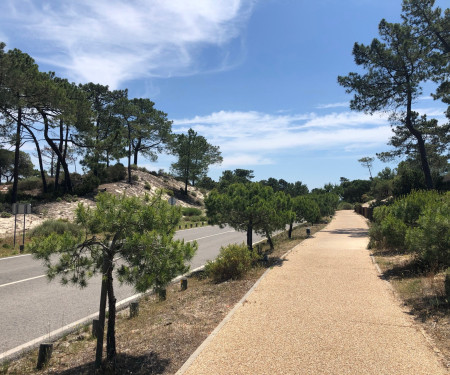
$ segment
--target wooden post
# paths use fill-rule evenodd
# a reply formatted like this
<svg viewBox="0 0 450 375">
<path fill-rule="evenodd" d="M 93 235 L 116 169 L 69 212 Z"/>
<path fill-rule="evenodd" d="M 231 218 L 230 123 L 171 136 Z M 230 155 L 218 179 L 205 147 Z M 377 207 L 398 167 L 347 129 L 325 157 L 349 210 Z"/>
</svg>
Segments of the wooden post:
<svg viewBox="0 0 450 375">
<path fill-rule="evenodd" d="M 311 229 L 310 228 L 306 228 L 306 234 L 308 238 L 311 234 Z"/>
<path fill-rule="evenodd" d="M 138 316 L 139 314 L 139 302 L 135 301 L 137 302 L 131 302 L 130 305 L 130 318 L 133 318 Z"/>
<path fill-rule="evenodd" d="M 46 366 L 50 360 L 51 358 L 53 348 L 53 344 L 49 343 L 42 343 L 44 344 L 40 344 L 38 358 L 36 369 L 40 370 Z"/>
<path fill-rule="evenodd" d="M 180 282 L 181 286 L 181 291 L 183 291 L 187 289 L 188 285 L 188 279 L 186 277 L 182 277 Z"/>
<path fill-rule="evenodd" d="M 100 332 L 100 326 L 99 319 L 94 319 L 92 323 L 92 335 L 95 339 L 96 338 L 99 336 Z"/>
<path fill-rule="evenodd" d="M 166 300 L 167 292 L 165 288 L 160 288 L 162 289 L 158 289 L 157 292 L 159 297 L 159 301 L 164 301 Z"/>
</svg>

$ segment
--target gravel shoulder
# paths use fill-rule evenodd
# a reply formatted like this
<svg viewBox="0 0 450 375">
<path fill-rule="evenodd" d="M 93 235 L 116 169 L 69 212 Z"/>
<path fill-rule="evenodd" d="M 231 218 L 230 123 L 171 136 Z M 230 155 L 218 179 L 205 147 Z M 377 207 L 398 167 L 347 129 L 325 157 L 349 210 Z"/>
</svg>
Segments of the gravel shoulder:
<svg viewBox="0 0 450 375">
<path fill-rule="evenodd" d="M 281 266 L 273 268 L 192 363 L 186 371 L 180 371 L 179 374 L 336 374 L 448 374 L 412 317 L 403 309 L 386 282 L 380 279 L 367 250 L 367 226 L 365 219 L 350 211 L 339 211 L 333 221 L 323 230 L 294 248 Z"/>
</svg>

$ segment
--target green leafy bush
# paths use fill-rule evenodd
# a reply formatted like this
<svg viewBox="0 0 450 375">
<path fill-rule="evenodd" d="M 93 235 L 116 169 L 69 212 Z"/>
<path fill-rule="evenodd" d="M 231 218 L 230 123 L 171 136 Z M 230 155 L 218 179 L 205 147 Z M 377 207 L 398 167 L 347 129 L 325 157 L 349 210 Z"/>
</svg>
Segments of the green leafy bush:
<svg viewBox="0 0 450 375">
<path fill-rule="evenodd" d="M 340 202 L 337 209 L 340 210 L 351 210 L 353 209 L 353 205 L 351 203 L 345 202 Z"/>
<path fill-rule="evenodd" d="M 75 236 L 80 233 L 81 229 L 77 224 L 66 221 L 64 220 L 59 219 L 55 220 L 48 220 L 44 222 L 40 225 L 31 230 L 30 235 L 32 237 L 47 237 L 53 233 L 59 234 L 63 234 L 67 232 Z"/>
<path fill-rule="evenodd" d="M 149 182 L 147 180 L 144 184 L 144 189 L 149 190 L 151 190 L 151 186 Z"/>
<path fill-rule="evenodd" d="M 19 180 L 18 183 L 18 190 L 20 191 L 24 191 L 38 189 L 42 189 L 42 179 L 39 177 L 30 177 L 28 178 L 23 180 Z"/>
<path fill-rule="evenodd" d="M 184 207 L 182 210 L 183 217 L 184 216 L 189 216 L 187 217 L 194 216 L 199 216 L 203 213 L 202 212 L 200 209 L 193 207 Z"/>
<path fill-rule="evenodd" d="M 90 172 L 91 173 L 89 173 L 83 177 L 81 182 L 79 185 L 75 186 L 74 191 L 77 195 L 82 196 L 92 192 L 100 185 L 100 179 Z"/>
<path fill-rule="evenodd" d="M 13 215 L 11 213 L 3 211 L 3 212 L 0 213 L 0 217 L 3 218 L 9 218 Z"/>
<path fill-rule="evenodd" d="M 205 267 L 206 274 L 216 282 L 225 281 L 231 279 L 241 279 L 251 268 L 253 263 L 257 258 L 256 252 L 250 252 L 246 245 L 231 244 L 225 247 L 222 247 L 218 256 L 215 261 L 208 261 Z"/>
<path fill-rule="evenodd" d="M 374 209 L 374 221 L 369 231 L 371 247 L 381 247 L 407 251 L 414 254 L 425 264 L 434 269 L 450 266 L 450 192 L 443 194 L 433 191 L 414 191 L 410 195 L 397 199 L 388 206 L 379 206 Z"/>
<path fill-rule="evenodd" d="M 106 181 L 104 182 L 115 182 L 120 181 L 125 179 L 127 175 L 127 171 L 123 164 L 119 163 L 118 163 L 113 166 L 110 166 L 106 168 Z"/>
<path fill-rule="evenodd" d="M 441 202 L 431 202 L 425 207 L 421 215 L 417 221 L 417 227 L 412 227 L 407 230 L 406 237 L 406 243 L 409 251 L 416 253 L 425 263 L 436 269 L 441 267 L 450 265 L 450 203 L 448 200 Z"/>
</svg>

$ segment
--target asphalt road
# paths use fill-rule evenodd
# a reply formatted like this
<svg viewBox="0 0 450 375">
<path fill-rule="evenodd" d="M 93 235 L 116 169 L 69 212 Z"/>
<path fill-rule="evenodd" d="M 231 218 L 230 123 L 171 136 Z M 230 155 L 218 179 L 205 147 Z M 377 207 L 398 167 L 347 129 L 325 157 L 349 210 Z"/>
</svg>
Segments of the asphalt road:
<svg viewBox="0 0 450 375">
<path fill-rule="evenodd" d="M 0 360 L 8 352 L 19 346 L 51 333 L 65 326 L 98 312 L 100 289 L 100 276 L 91 279 L 87 288 L 82 290 L 72 286 L 62 286 L 57 281 L 49 282 L 44 275 L 45 271 L 39 260 L 35 260 L 29 255 L 0 259 Z M 182 238 L 186 241 L 197 241 L 199 247 L 195 257 L 190 261 L 191 269 L 196 268 L 215 258 L 219 252 L 220 247 L 232 243 L 243 243 L 246 239 L 246 234 L 227 227 L 222 229 L 216 226 L 209 226 L 178 231 L 175 238 Z M 116 282 L 115 292 L 118 303 L 135 294 L 134 290 L 129 286 L 120 286 Z M 254 243 L 262 237 L 254 235 Z"/>
</svg>

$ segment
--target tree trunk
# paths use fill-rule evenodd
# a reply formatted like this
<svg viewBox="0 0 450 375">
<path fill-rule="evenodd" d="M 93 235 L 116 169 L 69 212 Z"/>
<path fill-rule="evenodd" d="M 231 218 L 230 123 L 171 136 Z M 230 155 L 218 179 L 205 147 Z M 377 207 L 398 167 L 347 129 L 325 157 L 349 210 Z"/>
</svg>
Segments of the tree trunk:
<svg viewBox="0 0 450 375">
<path fill-rule="evenodd" d="M 131 168 L 131 152 L 132 154 L 131 145 L 131 127 L 129 123 L 128 125 L 128 183 L 130 184 L 132 183 Z"/>
<path fill-rule="evenodd" d="M 247 245 L 249 250 L 252 251 L 253 249 L 252 235 L 253 231 L 252 221 L 250 221 L 247 227 Z"/>
<path fill-rule="evenodd" d="M 39 143 L 33 132 L 31 130 L 26 124 L 23 124 L 24 127 L 28 132 L 32 138 L 35 144 L 36 149 L 38 157 L 40 171 L 43 187 L 43 191 L 44 195 L 48 191 L 44 167 L 43 164 L 41 151 Z"/>
<path fill-rule="evenodd" d="M 17 203 L 18 187 L 19 168 L 20 154 L 20 146 L 22 119 L 22 108 L 20 107 L 18 108 L 17 127 L 15 145 L 14 171 L 13 172 L 13 187 L 12 192 L 11 203 Z"/>
<path fill-rule="evenodd" d="M 138 163 L 138 155 L 141 144 L 141 139 L 138 139 L 137 144 L 135 145 L 133 150 L 134 154 L 134 160 L 133 162 L 136 166 Z"/>
<path fill-rule="evenodd" d="M 107 284 L 109 312 L 107 334 L 107 356 L 108 368 L 115 371 L 116 363 L 116 353 L 115 330 L 116 308 L 116 299 L 114 295 L 113 283 L 112 266 L 112 258 L 111 261 L 111 265 L 108 270 L 107 279 Z"/>
<path fill-rule="evenodd" d="M 430 169 L 426 153 L 425 144 L 423 137 L 421 132 L 414 128 L 411 120 L 412 116 L 412 109 L 411 111 L 412 103 L 412 96 L 410 90 L 408 93 L 407 110 L 405 124 L 407 128 L 410 132 L 416 139 L 418 144 L 419 152 L 421 160 L 422 168 L 424 175 L 427 189 L 433 189 L 433 183 Z"/>
<path fill-rule="evenodd" d="M 292 237 L 293 225 L 293 221 L 291 221 L 289 227 L 288 234 L 288 238 L 291 239 Z"/>
<path fill-rule="evenodd" d="M 67 163 L 63 158 L 61 153 L 56 145 L 53 141 L 49 136 L 49 124 L 47 115 L 45 112 L 38 108 L 38 110 L 42 117 L 44 121 L 44 137 L 47 142 L 51 148 L 55 153 L 60 161 L 66 176 L 67 176 L 66 179 L 67 183 L 66 184 L 68 192 L 72 192 L 72 186 L 69 172 Z"/>
<path fill-rule="evenodd" d="M 63 122 L 61 118 L 60 121 L 59 131 L 60 130 L 59 144 L 58 148 L 60 152 L 62 158 L 58 157 L 58 159 L 56 169 L 54 186 L 55 192 L 57 192 L 59 187 L 59 180 L 61 164 L 61 160 L 63 159 Z"/>
<path fill-rule="evenodd" d="M 95 364 L 95 368 L 98 369 L 101 367 L 102 361 L 103 349 L 104 331 L 106 311 L 107 289 L 107 279 L 108 261 L 106 255 L 103 261 L 102 272 L 102 276 L 101 291 L 99 313 L 99 329 L 97 338 L 96 355 Z"/>
<path fill-rule="evenodd" d="M 268 243 L 270 247 L 270 250 L 274 250 L 274 245 L 271 237 L 269 232 L 266 229 L 265 233 L 266 231 L 266 235 Z"/>
</svg>

